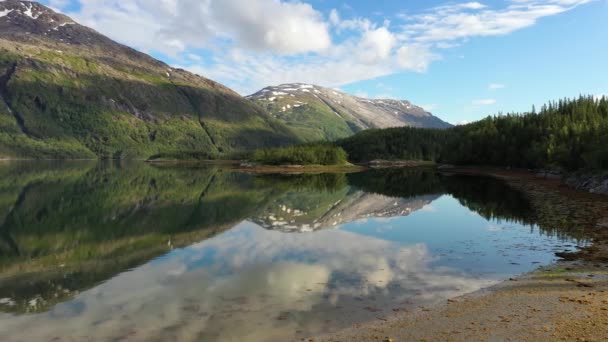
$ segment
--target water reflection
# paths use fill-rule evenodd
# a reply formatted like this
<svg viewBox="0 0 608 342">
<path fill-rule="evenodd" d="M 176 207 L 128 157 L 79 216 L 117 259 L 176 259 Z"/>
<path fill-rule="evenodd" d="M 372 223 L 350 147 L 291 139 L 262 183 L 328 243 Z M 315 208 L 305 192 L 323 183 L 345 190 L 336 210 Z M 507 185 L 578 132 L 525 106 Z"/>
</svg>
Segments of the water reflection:
<svg viewBox="0 0 608 342">
<path fill-rule="evenodd" d="M 141 164 L 53 163 L 22 163 L 0 166 L 0 311 L 0 339 L 37 340 L 55 336 L 79 340 L 128 338 L 132 340 L 229 340 L 266 341 L 298 338 L 437 301 L 480 288 L 512 274 L 520 273 L 553 259 L 552 250 L 572 239 L 568 232 L 539 224 L 525 197 L 496 180 L 473 177 L 443 177 L 429 170 L 389 170 L 347 174 L 257 176 L 210 167 L 160 167 Z"/>
<path fill-rule="evenodd" d="M 91 290 L 78 295 L 71 302 L 57 306 L 46 314 L 9 321 L 3 331 L 20 332 L 30 341 L 57 334 L 86 340 L 92 338 L 108 340 L 127 335 L 142 340 L 165 339 L 228 341 L 240 340 L 257 341 L 299 337 L 297 331 L 309 334 L 351 322 L 381 315 L 392 310 L 430 303 L 443 298 L 478 289 L 489 282 L 445 267 L 431 265 L 435 259 L 423 244 L 405 246 L 340 230 L 330 230 L 304 235 L 284 234 L 267 230 L 250 223 L 244 223 L 229 232 L 218 237 L 169 254 L 131 272 L 123 274 Z M 48 322 L 64 322 L 58 327 Z M 32 325 L 40 329 L 24 329 Z"/>
</svg>

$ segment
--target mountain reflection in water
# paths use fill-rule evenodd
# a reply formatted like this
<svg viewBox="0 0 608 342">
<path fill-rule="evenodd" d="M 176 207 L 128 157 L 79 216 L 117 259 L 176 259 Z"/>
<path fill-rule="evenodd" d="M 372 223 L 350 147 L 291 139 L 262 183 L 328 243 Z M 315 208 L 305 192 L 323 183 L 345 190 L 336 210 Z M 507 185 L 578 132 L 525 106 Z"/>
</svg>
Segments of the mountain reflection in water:
<svg viewBox="0 0 608 342">
<path fill-rule="evenodd" d="M 371 171 L 351 174 L 279 175 L 253 175 L 212 167 L 173 167 L 131 163 L 36 163 L 12 163 L 0 166 L 0 312 L 0 340 L 40 340 L 54 336 L 81 339 L 109 340 L 126 337 L 132 340 L 232 340 L 267 341 L 299 338 L 340 328 L 352 324 L 470 292 L 553 260 L 553 250 L 576 247 L 572 233 L 540 224 L 525 197 L 497 180 L 477 177 L 443 176 L 427 169 Z"/>
</svg>

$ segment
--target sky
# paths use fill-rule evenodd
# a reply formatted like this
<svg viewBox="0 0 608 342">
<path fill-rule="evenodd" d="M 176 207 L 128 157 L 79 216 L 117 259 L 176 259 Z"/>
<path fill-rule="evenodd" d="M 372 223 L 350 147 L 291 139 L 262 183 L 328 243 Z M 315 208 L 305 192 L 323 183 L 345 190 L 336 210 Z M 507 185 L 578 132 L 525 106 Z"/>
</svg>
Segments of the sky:
<svg viewBox="0 0 608 342">
<path fill-rule="evenodd" d="M 608 95 L 608 0 L 495 0 L 481 1 L 389 0 L 378 1 L 358 0 L 42 0 L 41 2 L 118 41 L 152 55 L 175 67 L 180 67 L 225 84 L 245 96 L 267 86 L 289 83 L 309 83 L 338 89 L 361 97 L 405 99 L 421 106 L 447 121 L 456 124 L 471 122 L 493 114 L 527 111 L 548 101 L 581 94 Z"/>
</svg>

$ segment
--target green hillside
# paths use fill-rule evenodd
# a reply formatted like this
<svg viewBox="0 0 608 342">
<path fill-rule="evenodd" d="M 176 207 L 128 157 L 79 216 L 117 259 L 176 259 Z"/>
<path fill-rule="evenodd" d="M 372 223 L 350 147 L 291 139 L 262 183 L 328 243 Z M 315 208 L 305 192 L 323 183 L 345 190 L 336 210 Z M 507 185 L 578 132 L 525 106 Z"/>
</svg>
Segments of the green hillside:
<svg viewBox="0 0 608 342">
<path fill-rule="evenodd" d="M 366 99 L 351 95 L 337 90 L 309 84 L 294 83 L 268 87 L 246 97 L 267 110 L 275 118 L 284 123 L 294 131 L 301 140 L 312 142 L 327 140 L 332 141 L 351 136 L 358 132 L 367 129 L 396 127 L 443 128 L 449 128 L 451 125 L 434 116 L 422 108 L 404 100 L 380 99 Z"/>
<path fill-rule="evenodd" d="M 12 0 L 0 3 L 0 9 L 14 9 L 0 20 L 0 157 L 67 158 L 145 158 L 156 154 L 194 151 L 211 156 L 233 151 L 281 145 L 297 142 L 290 129 L 272 117 L 263 109 L 220 84 L 182 70 L 173 68 L 148 56 L 117 43 L 37 3 L 32 4 L 36 19 L 22 14 L 20 1 Z"/>
<path fill-rule="evenodd" d="M 307 97 L 297 96 L 278 99 L 273 102 L 267 103 L 260 101 L 258 103 L 266 108 L 270 113 L 274 113 L 274 117 L 280 120 L 293 129 L 299 138 L 304 141 L 313 142 L 327 140 L 331 141 L 350 136 L 361 130 L 353 121 L 348 121 L 337 115 L 326 104 L 321 101 L 311 101 Z M 298 105 L 298 102 L 303 103 L 307 105 Z"/>
</svg>

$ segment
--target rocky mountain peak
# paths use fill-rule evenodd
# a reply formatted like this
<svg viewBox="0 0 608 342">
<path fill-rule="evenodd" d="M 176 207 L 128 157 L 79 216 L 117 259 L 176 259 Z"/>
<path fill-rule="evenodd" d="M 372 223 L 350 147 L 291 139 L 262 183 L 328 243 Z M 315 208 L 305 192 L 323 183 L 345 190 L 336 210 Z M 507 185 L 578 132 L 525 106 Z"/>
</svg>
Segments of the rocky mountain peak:
<svg viewBox="0 0 608 342">
<path fill-rule="evenodd" d="M 79 53 L 86 53 L 101 56 L 106 59 L 113 59 L 117 62 L 127 59 L 161 68 L 168 68 L 166 64 L 156 60 L 147 55 L 136 50 L 118 43 L 90 28 L 79 24 L 71 18 L 36 2 L 17 0 L 0 0 L 0 39 L 22 43 L 34 46 L 50 48 L 62 52 L 67 48 L 79 49 Z"/>
<path fill-rule="evenodd" d="M 54 36 L 53 31 L 58 32 L 63 31 L 65 26 L 77 24 L 72 19 L 62 14 L 57 13 L 49 8 L 35 2 L 15 0 L 5 0 L 0 2 L 0 25 L 3 35 L 25 35 L 38 34 Z"/>
<path fill-rule="evenodd" d="M 297 125 L 302 123 L 305 117 L 314 121 L 316 116 L 321 117 L 323 113 L 332 117 L 344 121 L 347 128 L 335 133 L 334 137 L 344 136 L 362 129 L 398 127 L 406 126 L 432 128 L 446 128 L 451 126 L 420 107 L 406 100 L 382 99 L 368 99 L 348 94 L 336 89 L 327 88 L 311 84 L 297 83 L 291 83 L 267 87 L 247 97 L 247 98 L 260 104 L 271 112 L 275 117 Z M 320 131 L 328 132 L 325 127 L 317 127 Z M 325 123 L 330 124 L 326 119 Z"/>
</svg>

